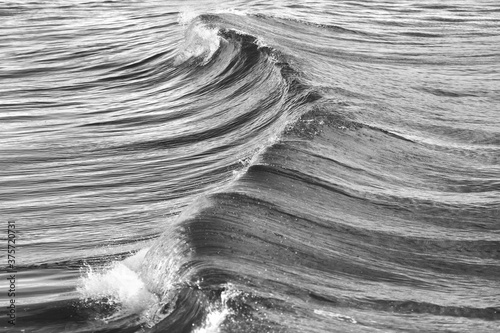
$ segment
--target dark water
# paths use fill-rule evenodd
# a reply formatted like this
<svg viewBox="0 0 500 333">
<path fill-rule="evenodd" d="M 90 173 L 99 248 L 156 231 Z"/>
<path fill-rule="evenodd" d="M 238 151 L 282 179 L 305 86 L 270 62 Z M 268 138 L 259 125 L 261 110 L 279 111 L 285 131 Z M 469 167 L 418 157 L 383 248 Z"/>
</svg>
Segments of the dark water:
<svg viewBox="0 0 500 333">
<path fill-rule="evenodd" d="M 500 5 L 495 1 L 315 1 L 297 2 L 243 1 L 50 1 L 0 1 L 0 209 L 4 227 L 0 300 L 4 332 L 500 332 Z M 7 221 L 16 227 L 16 326 L 9 324 L 5 309 L 8 304 Z"/>
</svg>

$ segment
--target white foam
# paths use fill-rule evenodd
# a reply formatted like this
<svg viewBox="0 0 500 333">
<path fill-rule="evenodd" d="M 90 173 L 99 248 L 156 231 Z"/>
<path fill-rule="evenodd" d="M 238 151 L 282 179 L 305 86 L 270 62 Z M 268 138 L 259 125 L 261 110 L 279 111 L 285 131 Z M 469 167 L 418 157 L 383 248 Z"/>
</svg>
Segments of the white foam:
<svg viewBox="0 0 500 333">
<path fill-rule="evenodd" d="M 221 328 L 221 324 L 223 323 L 226 318 L 231 312 L 228 308 L 221 309 L 209 312 L 205 321 L 202 327 L 200 327 L 193 331 L 193 333 L 219 333 Z"/>
<path fill-rule="evenodd" d="M 221 293 L 221 298 L 220 303 L 212 304 L 204 322 L 201 326 L 194 330 L 193 333 L 219 333 L 221 330 L 221 326 L 226 319 L 229 315 L 233 314 L 233 312 L 228 305 L 228 301 L 229 301 L 240 294 L 240 292 L 235 290 L 231 284 L 226 284 L 226 290 Z"/>
<path fill-rule="evenodd" d="M 136 254 L 122 261 L 112 263 L 106 267 L 98 269 L 87 266 L 80 279 L 77 291 L 80 293 L 80 297 L 85 300 L 92 300 L 98 302 L 104 301 L 111 305 L 117 305 L 119 309 L 119 313 L 124 315 L 133 314 L 139 314 L 147 320 L 150 316 L 151 310 L 156 309 L 159 302 L 158 297 L 149 291 L 138 273 L 141 263 L 148 249 L 144 249 Z"/>
<path fill-rule="evenodd" d="M 201 15 L 207 13 L 206 8 L 203 8 L 203 11 L 199 9 L 184 7 L 179 13 L 177 19 L 178 23 L 186 27 L 185 40 L 183 44 L 180 48 L 175 60 L 174 64 L 179 65 L 192 58 L 204 57 L 201 65 L 206 65 L 211 59 L 220 46 L 221 38 L 218 33 L 219 29 L 216 27 L 211 27 L 196 19 Z M 241 16 L 246 16 L 248 12 L 230 8 L 216 8 L 210 13 L 217 14 L 229 14 Z"/>
<path fill-rule="evenodd" d="M 221 38 L 218 33 L 218 29 L 209 27 L 194 20 L 186 31 L 185 40 L 182 46 L 180 47 L 174 63 L 176 66 L 181 64 L 192 58 L 203 58 L 201 65 L 206 65 L 211 59 L 220 46 Z"/>
</svg>

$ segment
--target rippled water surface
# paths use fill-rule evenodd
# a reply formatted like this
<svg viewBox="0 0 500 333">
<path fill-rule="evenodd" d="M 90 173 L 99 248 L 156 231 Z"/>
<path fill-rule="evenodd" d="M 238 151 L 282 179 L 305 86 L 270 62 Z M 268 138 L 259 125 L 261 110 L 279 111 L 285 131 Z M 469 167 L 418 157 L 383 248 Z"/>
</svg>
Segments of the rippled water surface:
<svg viewBox="0 0 500 333">
<path fill-rule="evenodd" d="M 327 1 L 110 1 L 0 1 L 0 210 L 4 226 L 0 305 L 4 309 L 15 300 L 15 326 L 2 314 L 1 331 L 15 332 L 500 332 L 500 5 L 494 1 Z M 7 294 L 12 273 L 7 250 L 9 222 L 15 225 L 15 297 Z"/>
</svg>

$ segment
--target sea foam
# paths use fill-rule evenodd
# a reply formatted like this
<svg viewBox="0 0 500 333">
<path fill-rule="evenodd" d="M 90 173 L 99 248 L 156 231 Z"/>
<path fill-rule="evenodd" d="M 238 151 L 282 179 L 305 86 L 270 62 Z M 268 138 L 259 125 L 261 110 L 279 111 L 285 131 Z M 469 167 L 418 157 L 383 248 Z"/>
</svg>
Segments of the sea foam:
<svg viewBox="0 0 500 333">
<path fill-rule="evenodd" d="M 159 300 L 157 296 L 148 290 L 147 286 L 141 278 L 139 272 L 140 265 L 148 249 L 147 248 L 138 252 L 134 255 L 122 261 L 116 261 L 103 268 L 95 268 L 87 266 L 82 273 L 77 290 L 80 294 L 81 299 L 89 302 L 104 303 L 117 308 L 117 312 L 112 316 L 139 314 L 143 319 L 150 320 L 158 308 Z"/>
</svg>

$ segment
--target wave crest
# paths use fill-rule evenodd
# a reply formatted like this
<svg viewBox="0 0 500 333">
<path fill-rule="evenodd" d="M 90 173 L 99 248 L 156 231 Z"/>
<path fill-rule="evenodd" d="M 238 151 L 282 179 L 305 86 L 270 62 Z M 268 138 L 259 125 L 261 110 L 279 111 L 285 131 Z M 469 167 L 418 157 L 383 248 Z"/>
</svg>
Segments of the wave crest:
<svg viewBox="0 0 500 333">
<path fill-rule="evenodd" d="M 189 27 L 186 31 L 185 40 L 178 53 L 173 64 L 177 66 L 191 59 L 201 59 L 200 65 L 206 65 L 212 58 L 220 46 L 221 40 L 218 31 L 218 29 L 209 27 L 198 23 L 198 21 L 193 21 L 189 26 Z"/>
</svg>

